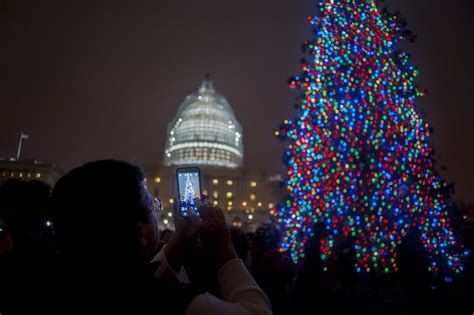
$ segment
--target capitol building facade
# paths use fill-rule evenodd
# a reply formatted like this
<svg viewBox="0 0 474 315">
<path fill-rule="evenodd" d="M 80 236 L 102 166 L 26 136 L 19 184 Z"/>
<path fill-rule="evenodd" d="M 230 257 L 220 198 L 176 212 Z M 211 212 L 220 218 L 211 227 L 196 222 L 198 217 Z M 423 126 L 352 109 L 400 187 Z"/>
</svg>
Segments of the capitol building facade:
<svg viewBox="0 0 474 315">
<path fill-rule="evenodd" d="M 276 204 L 282 201 L 281 176 L 273 175 L 261 171 L 243 168 L 244 152 L 243 140 L 244 136 L 243 130 L 230 105 L 224 97 L 216 91 L 211 80 L 206 79 L 202 83 L 198 91 L 187 96 L 168 126 L 163 164 L 155 170 L 148 170 L 147 187 L 152 194 L 162 200 L 163 210 L 160 219 L 160 228 L 173 228 L 171 213 L 173 198 L 177 193 L 175 173 L 177 167 L 188 166 L 197 166 L 201 169 L 203 192 L 214 204 L 222 208 L 225 212 L 227 221 L 234 227 L 246 230 L 254 230 L 259 224 L 271 221 L 270 211 Z"/>
</svg>

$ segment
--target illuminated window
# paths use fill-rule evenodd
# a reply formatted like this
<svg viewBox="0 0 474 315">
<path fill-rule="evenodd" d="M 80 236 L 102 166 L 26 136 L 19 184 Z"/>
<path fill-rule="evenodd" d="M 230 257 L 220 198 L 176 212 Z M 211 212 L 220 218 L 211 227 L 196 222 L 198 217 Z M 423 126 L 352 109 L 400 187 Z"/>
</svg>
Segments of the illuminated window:
<svg viewBox="0 0 474 315">
<path fill-rule="evenodd" d="M 36 173 L 36 178 L 41 178 L 41 173 Z"/>
<path fill-rule="evenodd" d="M 219 198 L 219 194 L 218 191 L 214 191 L 213 194 L 213 198 L 218 199 Z"/>
<path fill-rule="evenodd" d="M 230 200 L 226 203 L 230 206 L 232 206 L 233 205 L 233 201 Z"/>
<path fill-rule="evenodd" d="M 30 178 L 31 176 L 31 174 L 29 173 L 27 173 L 27 177 Z"/>
<path fill-rule="evenodd" d="M 13 172 L 9 175 L 12 177 L 16 176 L 15 175 L 15 173 Z"/>
<path fill-rule="evenodd" d="M 169 222 L 167 219 L 164 219 L 163 222 L 166 226 Z"/>
<path fill-rule="evenodd" d="M 256 199 L 256 195 L 254 194 L 250 194 L 250 199 L 251 201 L 255 201 Z"/>
<path fill-rule="evenodd" d="M 268 206 L 269 209 L 273 209 L 274 208 L 274 204 L 273 203 L 269 203 Z"/>
<path fill-rule="evenodd" d="M 218 201 L 216 200 L 213 201 L 214 206 L 217 206 L 218 205 Z"/>
<path fill-rule="evenodd" d="M 258 207 L 262 207 L 262 202 L 258 202 L 257 205 Z"/>
<path fill-rule="evenodd" d="M 257 184 L 256 181 L 251 181 L 250 183 L 250 187 L 256 187 Z"/>
<path fill-rule="evenodd" d="M 22 178 L 23 177 L 23 173 L 19 173 L 19 177 Z"/>
<path fill-rule="evenodd" d="M 226 195 L 227 198 L 232 198 L 233 195 L 232 192 L 227 192 Z"/>
<path fill-rule="evenodd" d="M 251 214 L 249 214 L 248 217 L 249 220 L 252 220 L 253 219 L 253 215 Z"/>
<path fill-rule="evenodd" d="M 155 183 L 160 183 L 161 182 L 161 178 L 159 177 L 155 177 L 154 180 Z"/>
<path fill-rule="evenodd" d="M 170 204 L 173 204 L 174 203 L 174 199 L 172 198 L 169 199 Z"/>
<path fill-rule="evenodd" d="M 233 181 L 231 180 L 227 180 L 227 185 L 231 186 L 233 183 Z"/>
<path fill-rule="evenodd" d="M 246 207 L 247 206 L 247 202 L 245 201 L 243 201 L 242 204 L 243 207 Z"/>
<path fill-rule="evenodd" d="M 219 183 L 218 179 L 213 179 L 212 182 L 215 186 L 216 185 Z"/>
<path fill-rule="evenodd" d="M 6 173 L 4 171 L 2 174 L 3 177 L 6 177 Z"/>
<path fill-rule="evenodd" d="M 207 190 L 204 190 L 203 193 L 207 198 L 209 195 Z"/>
<path fill-rule="evenodd" d="M 172 212 L 169 212 L 167 213 L 168 217 L 172 217 Z"/>
<path fill-rule="evenodd" d="M 230 211 L 232 210 L 232 206 L 227 206 L 227 210 Z"/>
</svg>

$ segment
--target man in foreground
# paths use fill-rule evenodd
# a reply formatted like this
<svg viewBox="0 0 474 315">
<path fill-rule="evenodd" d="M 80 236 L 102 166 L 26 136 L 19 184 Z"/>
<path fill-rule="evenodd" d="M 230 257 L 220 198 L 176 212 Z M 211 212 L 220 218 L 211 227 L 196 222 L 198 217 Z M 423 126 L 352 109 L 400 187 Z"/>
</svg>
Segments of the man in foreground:
<svg viewBox="0 0 474 315">
<path fill-rule="evenodd" d="M 164 314 L 271 314 L 271 306 L 264 292 L 260 289 L 237 256 L 230 240 L 230 235 L 222 210 L 202 202 L 199 208 L 200 218 L 190 212 L 190 219 L 186 220 L 178 215 L 176 208 L 173 214 L 177 230 L 168 244 L 157 257 L 157 262 L 150 264 L 151 259 L 155 256 L 159 243 L 159 232 L 155 205 L 144 183 L 144 174 L 139 168 L 123 161 L 105 160 L 88 163 L 71 171 L 57 182 L 52 195 L 54 210 L 53 224 L 56 231 L 60 258 L 58 274 L 55 279 L 57 297 L 69 302 L 69 306 L 92 311 L 103 310 L 111 311 L 132 307 L 135 313 Z M 210 244 L 218 271 L 217 280 L 220 290 L 220 297 L 196 290 L 193 285 L 178 282 L 178 273 L 192 241 L 198 236 Z"/>
</svg>

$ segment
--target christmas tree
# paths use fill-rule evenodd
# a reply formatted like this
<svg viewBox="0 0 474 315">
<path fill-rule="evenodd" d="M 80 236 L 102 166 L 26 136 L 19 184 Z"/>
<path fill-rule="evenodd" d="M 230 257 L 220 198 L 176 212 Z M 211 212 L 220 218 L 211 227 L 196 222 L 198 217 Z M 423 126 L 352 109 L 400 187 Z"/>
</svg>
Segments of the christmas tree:
<svg viewBox="0 0 474 315">
<path fill-rule="evenodd" d="M 184 195 L 184 202 L 188 205 L 194 205 L 194 201 L 195 195 L 194 187 L 190 176 L 186 176 L 185 188 Z"/>
<path fill-rule="evenodd" d="M 313 28 L 314 39 L 304 42 L 303 49 L 310 61 L 302 60 L 302 75 L 290 78 L 290 87 L 301 89 L 302 93 L 296 105 L 298 116 L 293 120 L 286 120 L 275 134 L 289 143 L 284 155 L 288 168 L 288 176 L 285 182 L 287 197 L 284 204 L 273 210 L 284 232 L 281 250 L 290 251 L 295 262 L 304 256 L 304 246 L 311 234 L 313 225 L 319 222 L 326 226 L 329 235 L 321 240 L 322 259 L 326 261 L 337 239 L 353 237 L 358 270 L 381 270 L 386 272 L 398 269 L 395 249 L 409 229 L 418 229 L 423 244 L 429 256 L 431 270 L 448 269 L 458 273 L 462 270 L 460 247 L 455 238 L 449 213 L 451 191 L 435 170 L 433 152 L 429 142 L 429 127 L 416 110 L 415 100 L 425 93 L 414 84 L 418 71 L 408 63 L 409 56 L 395 47 L 402 41 L 415 39 L 405 27 L 405 22 L 397 15 L 391 15 L 374 0 L 322 0 L 320 4 L 320 16 L 308 18 Z"/>
</svg>

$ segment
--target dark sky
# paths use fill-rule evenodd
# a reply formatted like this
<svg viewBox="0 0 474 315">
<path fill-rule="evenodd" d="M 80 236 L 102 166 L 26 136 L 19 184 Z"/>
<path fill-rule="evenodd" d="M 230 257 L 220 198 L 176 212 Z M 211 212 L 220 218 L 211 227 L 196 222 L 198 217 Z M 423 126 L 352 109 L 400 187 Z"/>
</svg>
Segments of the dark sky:
<svg viewBox="0 0 474 315">
<path fill-rule="evenodd" d="M 155 168 L 161 163 L 167 125 L 186 95 L 196 90 L 207 72 L 211 73 L 217 89 L 228 99 L 244 129 L 245 167 L 284 172 L 281 160 L 283 146 L 273 136 L 273 130 L 283 119 L 294 117 L 293 104 L 297 93 L 287 88 L 287 77 L 299 73 L 302 41 L 309 36 L 309 26 L 305 17 L 317 13 L 315 0 L 216 0 L 184 1 L 170 0 L 138 1 L 112 0 L 108 1 L 0 0 L 1 39 L 0 60 L 0 156 L 14 156 L 21 129 L 32 136 L 24 145 L 23 157 L 55 162 L 67 170 L 86 161 L 110 157 L 130 160 L 148 168 Z M 420 84 L 430 92 L 427 97 L 419 101 L 420 109 L 435 131 L 431 139 L 441 162 L 449 170 L 441 172 L 447 180 L 456 182 L 457 199 L 474 202 L 474 126 L 473 122 L 474 24 L 474 0 L 390 0 L 391 11 L 400 11 L 407 18 L 409 28 L 419 35 L 417 42 L 407 48 L 413 55 L 412 62 L 421 69 Z"/>
</svg>

